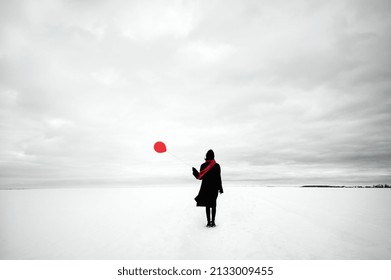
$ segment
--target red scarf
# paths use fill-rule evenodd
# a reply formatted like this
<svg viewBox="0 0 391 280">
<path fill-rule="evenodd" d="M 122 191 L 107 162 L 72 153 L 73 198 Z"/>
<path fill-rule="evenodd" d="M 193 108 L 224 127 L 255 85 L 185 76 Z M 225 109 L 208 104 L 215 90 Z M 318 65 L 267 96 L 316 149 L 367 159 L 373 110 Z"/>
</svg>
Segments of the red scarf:
<svg viewBox="0 0 391 280">
<path fill-rule="evenodd" d="M 214 160 L 207 160 L 205 161 L 209 163 L 207 167 L 205 169 L 201 170 L 199 174 L 198 179 L 201 180 L 206 173 L 216 164 L 216 161 Z"/>
</svg>

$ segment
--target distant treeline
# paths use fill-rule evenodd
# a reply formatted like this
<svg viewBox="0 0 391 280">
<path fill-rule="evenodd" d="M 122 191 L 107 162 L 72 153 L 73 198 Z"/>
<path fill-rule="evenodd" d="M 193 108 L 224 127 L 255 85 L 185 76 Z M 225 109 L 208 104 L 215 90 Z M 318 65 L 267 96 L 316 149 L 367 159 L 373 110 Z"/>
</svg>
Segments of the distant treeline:
<svg viewBox="0 0 391 280">
<path fill-rule="evenodd" d="M 356 186 L 342 186 L 324 185 L 305 185 L 301 187 L 310 188 L 391 188 L 391 185 L 385 184 L 378 184 L 376 185 L 368 186 L 370 185 L 364 186 L 360 186 L 362 185 Z"/>
</svg>

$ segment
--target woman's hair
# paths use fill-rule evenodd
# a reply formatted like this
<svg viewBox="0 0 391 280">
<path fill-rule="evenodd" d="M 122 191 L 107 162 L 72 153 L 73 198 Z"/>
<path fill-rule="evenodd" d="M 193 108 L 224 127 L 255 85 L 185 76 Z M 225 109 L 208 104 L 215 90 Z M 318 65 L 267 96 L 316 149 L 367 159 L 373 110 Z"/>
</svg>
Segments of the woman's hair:
<svg viewBox="0 0 391 280">
<path fill-rule="evenodd" d="M 205 160 L 213 160 L 215 156 L 213 150 L 210 149 L 206 154 Z"/>
</svg>

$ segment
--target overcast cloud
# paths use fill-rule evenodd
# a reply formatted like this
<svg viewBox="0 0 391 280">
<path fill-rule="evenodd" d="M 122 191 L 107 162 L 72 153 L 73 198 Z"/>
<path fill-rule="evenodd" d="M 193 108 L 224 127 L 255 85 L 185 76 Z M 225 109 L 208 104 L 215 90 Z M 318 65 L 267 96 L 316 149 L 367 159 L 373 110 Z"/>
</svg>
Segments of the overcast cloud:
<svg viewBox="0 0 391 280">
<path fill-rule="evenodd" d="M 364 184 L 391 183 L 391 2 L 387 0 L 274 1 L 88 1 L 64 0 L 30 1 L 0 1 L 0 170 L 1 186 L 71 182 L 77 184 L 104 182 L 192 182 L 191 169 L 168 154 L 156 154 L 152 148 L 155 141 L 164 141 L 172 153 L 191 165 L 199 167 L 207 150 L 213 148 L 222 167 L 224 180 L 252 181 L 261 185 L 339 184 Z"/>
</svg>

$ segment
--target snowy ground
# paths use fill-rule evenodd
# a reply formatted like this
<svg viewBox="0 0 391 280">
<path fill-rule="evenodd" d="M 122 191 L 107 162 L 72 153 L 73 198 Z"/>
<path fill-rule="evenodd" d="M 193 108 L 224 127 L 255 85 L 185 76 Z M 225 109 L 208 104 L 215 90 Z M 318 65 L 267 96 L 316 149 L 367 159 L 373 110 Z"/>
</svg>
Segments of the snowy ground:
<svg viewBox="0 0 391 280">
<path fill-rule="evenodd" d="M 391 191 L 384 189 L 324 189 L 240 187 L 225 187 L 225 193 L 218 199 L 217 228 L 205 228 L 204 208 L 196 208 L 193 199 L 199 188 L 177 187 L 166 188 L 64 189 L 0 190 L 0 259 L 282 259 L 391 259 Z"/>
</svg>

